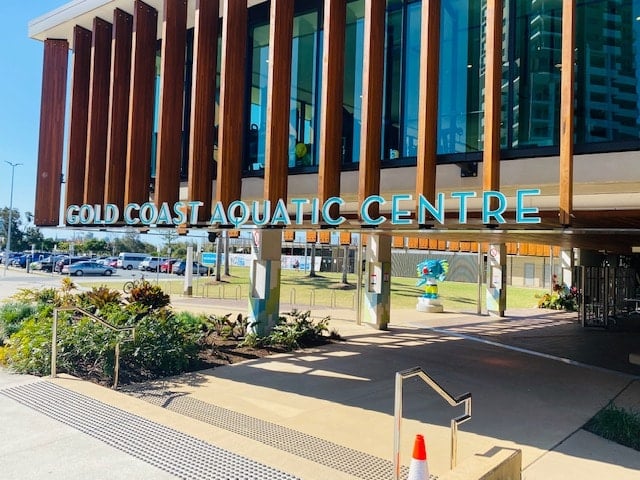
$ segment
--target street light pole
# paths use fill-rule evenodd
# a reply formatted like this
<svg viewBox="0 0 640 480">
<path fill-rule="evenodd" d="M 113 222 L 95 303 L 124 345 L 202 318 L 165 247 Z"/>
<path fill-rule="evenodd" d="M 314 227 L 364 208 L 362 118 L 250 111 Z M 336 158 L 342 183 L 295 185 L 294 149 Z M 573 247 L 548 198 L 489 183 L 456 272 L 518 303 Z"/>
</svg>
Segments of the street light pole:
<svg viewBox="0 0 640 480">
<path fill-rule="evenodd" d="M 6 245 L 5 251 L 4 266 L 4 275 L 6 278 L 7 272 L 9 259 L 9 255 L 11 247 L 11 240 L 12 218 L 13 186 L 14 188 L 14 177 L 15 167 L 23 164 L 19 163 L 13 163 L 5 160 L 5 163 L 9 164 L 12 168 L 11 180 L 10 195 L 10 202 L 8 220 L 7 240 Z"/>
</svg>

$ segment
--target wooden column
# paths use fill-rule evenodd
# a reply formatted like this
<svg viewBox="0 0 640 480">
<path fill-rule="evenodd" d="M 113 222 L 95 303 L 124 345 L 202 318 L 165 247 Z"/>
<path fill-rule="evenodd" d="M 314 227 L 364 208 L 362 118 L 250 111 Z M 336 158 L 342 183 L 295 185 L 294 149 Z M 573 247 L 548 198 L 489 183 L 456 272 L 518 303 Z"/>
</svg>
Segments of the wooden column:
<svg viewBox="0 0 640 480">
<path fill-rule="evenodd" d="M 91 204 L 102 204 L 104 199 L 106 164 L 107 136 L 108 131 L 111 55 L 111 47 L 112 27 L 110 23 L 96 17 L 93 23 L 93 34 L 91 66 L 91 79 L 89 97 L 89 120 L 87 136 L 87 152 L 85 168 L 84 195 L 84 203 Z"/>
<path fill-rule="evenodd" d="M 114 10 L 112 45 L 111 92 L 110 97 L 108 141 L 104 203 L 111 203 L 117 205 L 121 212 L 124 206 L 124 197 L 126 162 L 130 83 L 131 55 L 133 23 L 133 17 L 120 9 Z"/>
<path fill-rule="evenodd" d="M 55 226 L 59 224 L 62 165 L 64 144 L 64 133 L 68 54 L 69 46 L 67 40 L 47 39 L 44 43 L 43 74 L 41 102 L 38 158 L 35 207 L 34 212 L 34 223 L 38 226 Z"/>
<path fill-rule="evenodd" d="M 198 221 L 202 223 L 208 222 L 212 208 L 212 190 L 214 155 L 214 134 L 217 52 L 218 44 L 219 0 L 196 0 L 195 14 L 192 88 L 191 121 L 191 130 L 189 154 L 188 200 L 201 201 L 204 205 L 200 208 Z"/>
<path fill-rule="evenodd" d="M 560 164 L 559 207 L 559 220 L 561 225 L 568 226 L 572 224 L 573 202 L 573 160 L 574 138 L 574 69 L 575 35 L 575 21 L 576 9 L 575 0 L 563 0 L 562 30 L 561 104 L 560 113 Z"/>
<path fill-rule="evenodd" d="M 182 134 L 184 99 L 184 71 L 186 42 L 187 8 L 187 0 L 164 0 L 161 70 L 160 98 L 155 188 L 155 202 L 158 206 L 165 201 L 171 205 L 179 200 L 179 196 L 182 150 Z"/>
<path fill-rule="evenodd" d="M 345 33 L 346 23 L 346 0 L 325 0 L 324 13 L 324 40 L 322 64 L 322 84 L 320 112 L 321 113 L 319 138 L 320 156 L 318 179 L 318 191 L 319 199 L 323 202 L 332 197 L 340 195 L 340 177 L 342 154 L 342 115 L 343 101 Z M 339 205 L 334 205 L 336 211 L 331 213 L 335 219 Z"/>
<path fill-rule="evenodd" d="M 157 11 L 139 0 L 135 2 L 134 19 L 134 29 L 132 47 L 132 63 L 128 129 L 125 192 L 125 204 L 132 203 L 143 203 L 149 200 L 150 166 L 152 146 L 153 123 L 155 91 L 156 49 L 157 23 Z"/>
<path fill-rule="evenodd" d="M 227 205 L 232 201 L 241 199 L 241 185 L 243 142 L 245 126 L 244 122 L 246 67 L 247 8 L 245 0 L 223 0 L 222 60 L 218 141 L 218 166 L 216 186 L 216 199 Z"/>
<path fill-rule="evenodd" d="M 431 202 L 435 202 L 436 182 L 438 102 L 439 68 L 440 24 L 440 0 L 424 0 L 422 6 L 422 14 L 421 25 L 422 31 L 420 61 L 419 96 L 418 103 L 418 143 L 416 177 L 416 198 L 421 195 Z"/>
<path fill-rule="evenodd" d="M 485 191 L 493 190 L 498 191 L 500 187 L 500 153 L 501 93 L 502 63 L 502 34 L 503 12 L 503 0 L 487 0 L 486 62 L 484 90 L 485 102 L 484 125 L 483 174 L 483 187 Z"/>
<path fill-rule="evenodd" d="M 92 32 L 80 26 L 74 26 L 74 32 L 72 62 L 72 74 L 70 124 L 69 129 L 68 152 L 66 182 L 66 205 L 78 205 L 84 203 L 84 192 L 85 170 L 87 147 L 87 134 L 89 102 L 89 90 L 91 71 Z"/>
<path fill-rule="evenodd" d="M 380 187 L 380 173 L 382 110 L 384 67 L 385 15 L 386 2 L 380 1 L 365 2 L 364 32 L 364 53 L 363 70 L 362 117 L 358 199 L 361 204 L 366 197 L 379 193 Z M 372 217 L 377 215 L 377 204 L 374 204 L 369 210 Z"/>
<path fill-rule="evenodd" d="M 287 199 L 288 168 L 290 109 L 292 43 L 294 6 L 294 0 L 280 0 L 271 2 L 270 19 L 270 26 L 267 111 L 266 124 L 265 169 L 264 198 L 271 201 L 272 210 L 279 199 Z"/>
</svg>

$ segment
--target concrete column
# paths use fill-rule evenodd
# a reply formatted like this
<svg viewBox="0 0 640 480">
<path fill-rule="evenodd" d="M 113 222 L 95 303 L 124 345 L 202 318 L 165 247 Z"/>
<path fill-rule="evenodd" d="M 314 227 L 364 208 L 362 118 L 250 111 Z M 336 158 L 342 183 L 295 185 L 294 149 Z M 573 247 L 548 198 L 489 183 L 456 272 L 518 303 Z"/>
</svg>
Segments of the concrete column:
<svg viewBox="0 0 640 480">
<path fill-rule="evenodd" d="M 506 307 L 506 287 L 507 265 L 507 253 L 505 244 L 490 244 L 489 246 L 487 266 L 486 297 L 487 310 L 490 315 L 504 316 Z"/>
<path fill-rule="evenodd" d="M 572 248 L 567 250 L 561 250 L 560 255 L 561 277 L 560 281 L 570 287 L 573 285 L 572 276 L 574 264 L 574 257 Z"/>
<path fill-rule="evenodd" d="M 188 296 L 191 297 L 193 293 L 192 283 L 193 263 L 193 246 L 187 246 L 186 259 L 184 274 L 185 279 L 184 282 L 184 290 L 183 292 L 184 296 Z"/>
<path fill-rule="evenodd" d="M 381 330 L 386 330 L 390 319 L 390 297 L 391 275 L 391 243 L 392 237 L 387 235 L 369 235 L 365 256 L 366 260 L 366 267 L 367 279 L 365 288 L 364 305 L 364 321 L 374 327 Z"/>
<path fill-rule="evenodd" d="M 250 325 L 249 330 L 260 336 L 268 334 L 278 321 L 279 315 L 280 286 L 281 272 L 281 253 L 282 231 L 278 229 L 254 230 L 252 241 L 252 258 L 250 268 L 249 321 Z"/>
</svg>

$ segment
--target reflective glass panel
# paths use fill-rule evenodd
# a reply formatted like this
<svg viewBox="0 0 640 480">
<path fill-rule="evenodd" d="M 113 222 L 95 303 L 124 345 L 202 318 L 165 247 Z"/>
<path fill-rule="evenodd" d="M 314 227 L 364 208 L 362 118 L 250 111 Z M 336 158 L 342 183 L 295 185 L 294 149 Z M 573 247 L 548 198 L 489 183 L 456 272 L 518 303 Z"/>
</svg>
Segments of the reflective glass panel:
<svg viewBox="0 0 640 480">
<path fill-rule="evenodd" d="M 484 75 L 485 63 L 484 42 L 485 30 L 484 25 L 485 9 L 480 0 L 443 0 L 441 6 L 441 29 L 438 122 L 438 154 L 478 151 L 482 149 L 484 107 L 482 101 L 484 93 Z"/>
<path fill-rule="evenodd" d="M 576 113 L 576 143 L 614 142 L 640 139 L 640 0 L 582 0 L 577 3 L 576 42 Z"/>
</svg>

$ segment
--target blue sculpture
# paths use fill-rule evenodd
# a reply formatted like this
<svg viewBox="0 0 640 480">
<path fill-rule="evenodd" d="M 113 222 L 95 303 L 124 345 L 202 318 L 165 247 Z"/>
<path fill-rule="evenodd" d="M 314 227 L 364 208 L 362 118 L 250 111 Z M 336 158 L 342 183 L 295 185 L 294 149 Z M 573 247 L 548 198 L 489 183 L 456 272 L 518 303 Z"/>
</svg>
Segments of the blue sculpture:
<svg viewBox="0 0 640 480">
<path fill-rule="evenodd" d="M 438 297 L 438 287 L 436 281 L 443 281 L 446 277 L 449 267 L 447 260 L 425 260 L 417 265 L 417 274 L 420 278 L 416 285 L 419 286 L 425 286 L 425 291 L 418 301 L 417 309 L 420 311 L 439 312 L 443 312 L 443 308 L 440 302 L 436 300 Z"/>
</svg>

